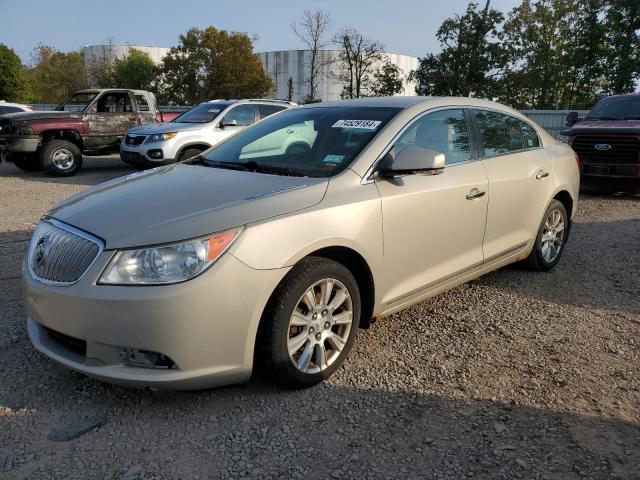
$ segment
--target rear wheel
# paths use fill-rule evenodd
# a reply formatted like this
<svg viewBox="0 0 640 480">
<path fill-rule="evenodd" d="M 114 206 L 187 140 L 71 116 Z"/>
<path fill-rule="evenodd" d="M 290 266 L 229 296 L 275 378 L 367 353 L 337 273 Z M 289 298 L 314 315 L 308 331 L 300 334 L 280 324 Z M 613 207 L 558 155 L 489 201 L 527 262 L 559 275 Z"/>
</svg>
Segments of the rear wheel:
<svg viewBox="0 0 640 480">
<path fill-rule="evenodd" d="M 80 169 L 82 165 L 82 153 L 78 147 L 71 142 L 64 140 L 52 140 L 45 144 L 41 151 L 40 156 L 42 165 L 49 174 L 62 177 L 75 175 Z"/>
<path fill-rule="evenodd" d="M 332 375 L 340 366 L 348 354 L 355 339 L 360 319 L 361 305 L 360 294 L 355 279 L 346 267 L 332 260 L 310 256 L 298 264 L 289 272 L 278 287 L 268 307 L 259 330 L 259 350 L 257 360 L 267 366 L 267 370 L 277 383 L 286 388 L 303 388 L 317 384 Z"/>
<path fill-rule="evenodd" d="M 553 200 L 544 214 L 542 222 L 539 228 L 533 249 L 529 256 L 525 261 L 531 270 L 544 271 L 550 270 L 557 264 L 562 254 L 566 240 L 569 226 L 567 213 L 563 204 L 557 200 Z"/>
<path fill-rule="evenodd" d="M 17 153 L 12 153 L 9 159 L 11 161 L 20 169 L 26 172 L 38 172 L 43 170 L 43 168 L 38 157 L 37 153 L 25 153 L 21 154 Z"/>
</svg>

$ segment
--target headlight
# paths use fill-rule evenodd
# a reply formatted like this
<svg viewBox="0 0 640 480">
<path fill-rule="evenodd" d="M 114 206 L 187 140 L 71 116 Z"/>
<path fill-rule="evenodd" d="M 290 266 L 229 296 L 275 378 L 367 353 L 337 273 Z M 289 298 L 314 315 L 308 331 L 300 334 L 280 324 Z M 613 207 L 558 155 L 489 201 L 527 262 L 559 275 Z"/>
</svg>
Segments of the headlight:
<svg viewBox="0 0 640 480">
<path fill-rule="evenodd" d="M 146 143 L 156 142 L 161 141 L 167 140 L 173 138 L 177 135 L 177 132 L 167 132 L 169 133 L 153 134 L 151 135 L 147 138 Z"/>
<path fill-rule="evenodd" d="M 98 283 L 113 285 L 157 285 L 183 282 L 195 277 L 203 272 L 217 260 L 230 246 L 242 230 L 242 228 L 235 228 L 215 234 L 209 237 L 183 242 L 168 245 L 131 250 L 118 251 L 107 266 Z"/>
</svg>

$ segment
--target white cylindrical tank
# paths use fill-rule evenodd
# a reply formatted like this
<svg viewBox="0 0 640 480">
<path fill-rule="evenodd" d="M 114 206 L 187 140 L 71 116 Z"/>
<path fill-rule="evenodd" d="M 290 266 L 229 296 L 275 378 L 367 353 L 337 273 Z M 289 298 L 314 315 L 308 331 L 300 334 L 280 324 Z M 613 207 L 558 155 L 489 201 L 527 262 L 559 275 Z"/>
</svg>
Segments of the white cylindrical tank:
<svg viewBox="0 0 640 480">
<path fill-rule="evenodd" d="M 164 56 L 169 52 L 169 48 L 149 46 L 131 45 L 122 45 L 107 44 L 103 45 L 97 45 L 85 46 L 83 49 L 85 67 L 88 68 L 95 62 L 105 60 L 112 61 L 118 58 L 122 58 L 126 57 L 131 49 L 136 49 L 148 54 L 151 60 L 156 64 L 160 64 Z"/>
<path fill-rule="evenodd" d="M 291 79 L 293 89 L 292 100 L 296 102 L 303 101 L 309 94 L 309 68 L 312 51 L 308 50 L 283 50 L 257 53 L 265 71 L 272 78 L 276 90 L 273 96 L 287 100 L 289 91 L 289 80 Z M 337 78 L 340 67 L 340 50 L 323 50 L 319 52 L 318 63 L 321 67 L 317 85 L 316 97 L 323 101 L 340 100 L 343 86 Z M 384 52 L 380 64 L 388 62 L 398 66 L 404 81 L 404 91 L 398 95 L 415 95 L 415 83 L 407 81 L 409 74 L 419 66 L 419 59 L 411 56 Z M 374 66 L 373 70 L 377 70 L 378 66 Z"/>
</svg>

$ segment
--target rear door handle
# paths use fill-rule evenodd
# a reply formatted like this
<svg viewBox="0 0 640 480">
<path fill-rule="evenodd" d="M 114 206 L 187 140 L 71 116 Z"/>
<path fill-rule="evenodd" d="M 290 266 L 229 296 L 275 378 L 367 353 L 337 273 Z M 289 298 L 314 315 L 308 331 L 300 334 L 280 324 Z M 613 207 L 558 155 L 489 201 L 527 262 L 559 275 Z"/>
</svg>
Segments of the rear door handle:
<svg viewBox="0 0 640 480">
<path fill-rule="evenodd" d="M 473 189 L 471 192 L 466 195 L 466 199 L 469 200 L 473 200 L 481 197 L 485 195 L 486 192 L 484 191 L 480 191 L 476 189 Z"/>
<path fill-rule="evenodd" d="M 536 175 L 536 179 L 540 180 L 541 179 L 545 178 L 549 176 L 549 173 L 543 170 L 540 170 Z"/>
</svg>

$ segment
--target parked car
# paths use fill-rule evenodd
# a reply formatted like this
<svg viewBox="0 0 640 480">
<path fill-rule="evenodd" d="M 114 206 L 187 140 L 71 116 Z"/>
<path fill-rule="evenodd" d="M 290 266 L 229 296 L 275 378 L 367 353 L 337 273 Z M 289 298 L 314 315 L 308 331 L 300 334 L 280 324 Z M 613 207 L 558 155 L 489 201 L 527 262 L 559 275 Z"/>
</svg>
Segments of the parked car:
<svg viewBox="0 0 640 480">
<path fill-rule="evenodd" d="M 571 112 L 567 117 L 568 130 L 562 132 L 580 159 L 580 170 L 584 184 L 640 189 L 640 93 L 607 97 L 598 102 L 594 108 L 583 119 L 579 119 L 577 112 Z"/>
<path fill-rule="evenodd" d="M 127 163 L 144 167 L 149 167 L 172 163 L 193 157 L 228 137 L 252 124 L 277 112 L 298 106 L 293 102 L 265 99 L 250 99 L 246 100 L 215 100 L 201 104 L 182 114 L 169 123 L 138 126 L 129 131 L 121 145 L 121 159 Z M 292 133 L 287 143 L 293 148 L 299 143 L 297 135 Z"/>
<path fill-rule="evenodd" d="M 521 114 L 496 103 L 469 98 L 388 97 L 351 100 L 310 105 L 276 114 L 234 135 L 195 159 L 129 175 L 76 194 L 48 212 L 36 226 L 23 267 L 29 335 L 36 348 L 67 367 L 105 381 L 140 387 L 195 389 L 246 381 L 257 364 L 286 387 L 307 387 L 328 378 L 344 361 L 360 327 L 497 268 L 521 260 L 534 270 L 551 270 L 560 260 L 578 200 L 579 174 L 574 152 Z M 265 138 L 277 137 L 303 123 L 316 131 L 312 148 L 293 152 L 256 148 Z"/>
<path fill-rule="evenodd" d="M 7 114 L 0 118 L 0 153 L 3 158 L 14 162 L 17 167 L 25 171 L 32 172 L 43 170 L 54 176 L 70 176 L 78 172 L 82 165 L 82 155 L 98 155 L 118 152 L 120 143 L 126 132 L 135 125 L 168 121 L 173 119 L 180 113 L 163 113 L 157 109 L 155 97 L 152 93 L 140 90 L 112 89 L 90 89 L 79 91 L 73 94 L 51 112 L 28 112 Z"/>
<path fill-rule="evenodd" d="M 27 105 L 16 103 L 9 103 L 4 100 L 0 100 L 0 115 L 8 114 L 9 113 L 24 112 L 35 111 Z"/>
</svg>

